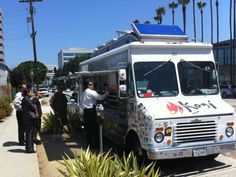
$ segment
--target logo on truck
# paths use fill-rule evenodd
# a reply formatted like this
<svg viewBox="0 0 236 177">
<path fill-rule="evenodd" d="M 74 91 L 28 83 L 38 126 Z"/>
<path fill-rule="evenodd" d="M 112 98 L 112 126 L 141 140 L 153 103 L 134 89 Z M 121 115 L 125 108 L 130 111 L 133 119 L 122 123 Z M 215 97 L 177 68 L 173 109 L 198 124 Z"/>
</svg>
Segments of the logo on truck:
<svg viewBox="0 0 236 177">
<path fill-rule="evenodd" d="M 217 109 L 217 108 L 214 104 L 209 101 L 208 102 L 208 103 L 192 104 L 187 103 L 189 102 L 184 102 L 178 101 L 179 105 L 169 102 L 168 101 L 167 108 L 170 112 L 171 114 L 175 114 L 179 112 L 182 113 L 183 113 L 184 109 L 182 108 L 184 108 L 189 112 L 193 114 L 200 112 L 203 109 Z"/>
<path fill-rule="evenodd" d="M 174 104 L 170 102 L 168 102 L 167 107 L 167 108 L 170 112 L 172 114 L 177 114 L 175 113 L 179 112 L 183 113 L 183 108 L 181 106 Z"/>
</svg>

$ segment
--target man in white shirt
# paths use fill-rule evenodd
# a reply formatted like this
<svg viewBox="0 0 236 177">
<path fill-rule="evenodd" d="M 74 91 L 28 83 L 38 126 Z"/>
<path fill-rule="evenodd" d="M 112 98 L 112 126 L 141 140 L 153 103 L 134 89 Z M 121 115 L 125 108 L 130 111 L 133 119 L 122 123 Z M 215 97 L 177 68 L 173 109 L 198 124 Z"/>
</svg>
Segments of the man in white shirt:
<svg viewBox="0 0 236 177">
<path fill-rule="evenodd" d="M 19 87 L 19 91 L 16 93 L 13 103 L 16 110 L 16 115 L 18 126 L 18 137 L 19 145 L 24 145 L 24 134 L 25 130 L 24 125 L 22 113 L 21 104 L 23 98 L 22 93 L 23 90 L 27 88 L 25 84 L 21 84 Z"/>
<path fill-rule="evenodd" d="M 91 81 L 86 81 L 85 84 L 85 91 L 82 93 L 80 102 L 83 109 L 84 114 L 85 126 L 86 130 L 87 144 L 88 145 L 91 147 L 98 148 L 99 143 L 99 139 L 98 124 L 96 120 L 96 116 L 97 116 L 96 112 L 96 108 L 97 100 L 101 100 L 105 99 L 108 95 L 108 92 L 105 92 L 107 93 L 101 95 L 97 93 L 94 89 L 94 83 Z"/>
</svg>

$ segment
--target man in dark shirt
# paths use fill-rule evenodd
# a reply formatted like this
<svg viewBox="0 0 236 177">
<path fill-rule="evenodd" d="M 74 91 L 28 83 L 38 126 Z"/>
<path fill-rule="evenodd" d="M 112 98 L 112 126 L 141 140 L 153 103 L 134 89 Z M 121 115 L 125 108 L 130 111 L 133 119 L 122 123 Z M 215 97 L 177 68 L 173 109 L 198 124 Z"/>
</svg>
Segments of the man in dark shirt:
<svg viewBox="0 0 236 177">
<path fill-rule="evenodd" d="M 65 125 L 68 123 L 67 112 L 67 99 L 65 95 L 63 94 L 64 88 L 64 86 L 58 86 L 58 90 L 53 96 L 50 101 L 50 104 L 54 112 L 55 118 L 55 126 L 54 130 L 53 141 L 55 142 L 63 140 L 62 136 L 61 136 L 63 132 L 63 125 Z"/>
</svg>

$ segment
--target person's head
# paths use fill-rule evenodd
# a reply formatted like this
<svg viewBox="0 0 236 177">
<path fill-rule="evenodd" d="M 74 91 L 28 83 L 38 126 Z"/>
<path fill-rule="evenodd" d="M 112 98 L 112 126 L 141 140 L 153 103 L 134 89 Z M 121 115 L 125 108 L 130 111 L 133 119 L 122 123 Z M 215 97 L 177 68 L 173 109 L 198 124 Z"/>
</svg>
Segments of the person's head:
<svg viewBox="0 0 236 177">
<path fill-rule="evenodd" d="M 42 95 L 38 90 L 34 89 L 34 92 L 33 90 L 35 97 L 42 98 Z"/>
<path fill-rule="evenodd" d="M 21 92 L 25 89 L 27 88 L 26 84 L 21 84 L 19 87 L 19 91 Z"/>
<path fill-rule="evenodd" d="M 64 91 L 65 87 L 63 85 L 59 85 L 58 88 L 58 92 L 61 93 Z"/>
<path fill-rule="evenodd" d="M 22 96 L 25 97 L 26 96 L 30 97 L 31 95 L 31 90 L 26 88 L 22 90 Z"/>
<path fill-rule="evenodd" d="M 94 83 L 90 80 L 86 80 L 85 84 L 85 88 L 88 88 L 93 90 L 94 88 Z"/>
</svg>

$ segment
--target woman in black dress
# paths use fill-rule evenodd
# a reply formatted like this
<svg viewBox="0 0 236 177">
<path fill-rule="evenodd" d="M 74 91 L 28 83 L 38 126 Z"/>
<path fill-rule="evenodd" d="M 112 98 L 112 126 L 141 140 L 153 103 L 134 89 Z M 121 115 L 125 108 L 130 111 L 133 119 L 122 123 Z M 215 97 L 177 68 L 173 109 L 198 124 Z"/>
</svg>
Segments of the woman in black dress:
<svg viewBox="0 0 236 177">
<path fill-rule="evenodd" d="M 37 111 L 35 105 L 34 106 L 30 98 L 31 96 L 31 91 L 28 89 L 24 89 L 22 93 L 23 98 L 22 103 L 22 107 L 23 119 L 26 132 L 26 144 L 25 142 L 26 153 L 33 153 L 35 152 L 33 144 L 34 144 L 33 137 L 35 128 L 34 127 L 34 119 L 38 117 Z"/>
</svg>

